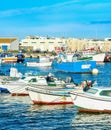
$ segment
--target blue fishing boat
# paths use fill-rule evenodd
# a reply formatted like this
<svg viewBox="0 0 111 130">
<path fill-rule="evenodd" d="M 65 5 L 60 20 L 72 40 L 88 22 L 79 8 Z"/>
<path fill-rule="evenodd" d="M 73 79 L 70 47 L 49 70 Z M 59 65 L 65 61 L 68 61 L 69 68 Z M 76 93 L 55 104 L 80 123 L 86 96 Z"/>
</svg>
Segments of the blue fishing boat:
<svg viewBox="0 0 111 130">
<path fill-rule="evenodd" d="M 61 60 L 57 58 L 56 57 L 53 61 L 51 66 L 53 66 L 51 67 L 57 71 L 67 72 L 76 73 L 93 73 L 95 70 L 98 74 L 98 72 L 96 68 L 96 61 L 87 60 L 79 61 L 71 61 L 73 62 L 65 61 L 61 61 Z"/>
</svg>

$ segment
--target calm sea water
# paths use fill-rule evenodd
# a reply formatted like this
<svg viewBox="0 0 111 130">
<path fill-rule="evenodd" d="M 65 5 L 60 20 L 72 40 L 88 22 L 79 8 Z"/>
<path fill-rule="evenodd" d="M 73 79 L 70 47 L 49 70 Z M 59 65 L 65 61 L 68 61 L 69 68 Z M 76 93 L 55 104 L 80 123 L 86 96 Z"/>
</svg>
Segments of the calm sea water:
<svg viewBox="0 0 111 130">
<path fill-rule="evenodd" d="M 107 130 L 111 129 L 111 115 L 109 114 L 89 114 L 83 113 L 85 114 L 78 113 L 77 109 L 72 105 L 33 105 L 29 97 L 18 97 L 16 96 L 14 97 L 8 94 L 0 94 L 0 129 L 3 130 Z M 108 64 L 97 65 L 98 71 L 99 69 L 99 73 L 98 75 L 84 74 L 74 74 L 62 73 L 56 72 L 50 68 L 39 68 L 27 67 L 23 64 L 16 64 L 15 67 L 17 67 L 19 71 L 24 73 L 27 72 L 36 72 L 44 75 L 50 73 L 48 72 L 52 72 L 58 77 L 64 79 L 69 76 L 73 78 L 76 83 L 81 83 L 81 81 L 86 80 L 97 80 L 99 86 L 111 86 L 111 63 L 106 63 Z M 4 72 L 8 73 L 9 68 L 14 65 L 5 65 L 0 68 L 2 71 L 4 68 Z"/>
</svg>

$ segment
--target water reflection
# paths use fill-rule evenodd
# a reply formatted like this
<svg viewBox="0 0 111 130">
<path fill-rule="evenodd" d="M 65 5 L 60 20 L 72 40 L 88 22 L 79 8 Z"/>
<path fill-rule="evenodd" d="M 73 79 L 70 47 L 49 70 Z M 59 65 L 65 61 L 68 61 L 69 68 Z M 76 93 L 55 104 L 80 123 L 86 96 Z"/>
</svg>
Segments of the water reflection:
<svg viewBox="0 0 111 130">
<path fill-rule="evenodd" d="M 66 110 L 67 108 L 67 110 L 71 108 L 72 107 L 74 106 L 72 105 L 31 105 L 31 108 L 30 106 L 29 111 L 33 111 L 31 112 L 36 111 L 46 111 L 47 110 L 51 111 L 54 110 L 52 111 L 57 110 L 55 111 L 60 110 Z"/>
<path fill-rule="evenodd" d="M 29 96 L 24 96 L 26 97 L 22 96 L 11 96 L 11 94 L 0 94 L 0 103 L 9 104 L 10 103 L 14 104 L 15 103 L 20 104 L 21 103 L 28 104 L 32 104 L 32 102 Z"/>
<path fill-rule="evenodd" d="M 72 123 L 72 127 L 74 127 L 76 129 L 82 129 L 95 130 L 99 129 L 99 130 L 103 129 L 101 130 L 107 130 L 111 129 L 111 115 L 109 114 L 93 114 L 95 113 L 91 114 L 83 113 L 85 114 L 76 113 L 78 114 L 73 118 Z"/>
</svg>

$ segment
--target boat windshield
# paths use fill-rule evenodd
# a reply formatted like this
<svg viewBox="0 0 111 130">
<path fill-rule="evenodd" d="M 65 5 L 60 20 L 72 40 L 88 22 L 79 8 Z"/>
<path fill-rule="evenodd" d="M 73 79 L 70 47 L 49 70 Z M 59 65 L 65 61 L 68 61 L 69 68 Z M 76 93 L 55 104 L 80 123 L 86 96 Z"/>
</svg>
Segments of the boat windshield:
<svg viewBox="0 0 111 130">
<path fill-rule="evenodd" d="M 94 94 L 96 94 L 98 91 L 98 89 L 90 88 L 92 89 L 87 90 L 87 93 Z"/>
<path fill-rule="evenodd" d="M 100 96 L 106 96 L 111 97 L 111 90 L 104 90 L 100 92 Z"/>
<path fill-rule="evenodd" d="M 28 81 L 30 82 L 37 82 L 37 79 L 35 78 L 33 78 Z"/>
</svg>

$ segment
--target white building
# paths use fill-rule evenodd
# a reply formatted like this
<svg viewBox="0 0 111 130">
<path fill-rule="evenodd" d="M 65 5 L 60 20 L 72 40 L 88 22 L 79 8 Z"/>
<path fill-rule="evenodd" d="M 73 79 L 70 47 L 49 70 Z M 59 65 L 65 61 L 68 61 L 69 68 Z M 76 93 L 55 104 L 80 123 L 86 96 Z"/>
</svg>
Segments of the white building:
<svg viewBox="0 0 111 130">
<path fill-rule="evenodd" d="M 0 38 L 0 47 L 2 51 L 13 50 L 19 50 L 19 40 L 16 38 Z"/>
<path fill-rule="evenodd" d="M 28 50 L 29 49 L 34 51 L 38 50 L 42 51 L 46 51 L 51 52 L 56 50 L 54 49 L 61 48 L 64 46 L 65 46 L 66 42 L 66 39 L 62 38 L 48 37 L 41 37 L 37 36 L 33 37 L 31 36 L 27 36 L 26 38 L 21 40 L 20 43 L 21 49 L 23 49 L 23 48 Z"/>
</svg>

